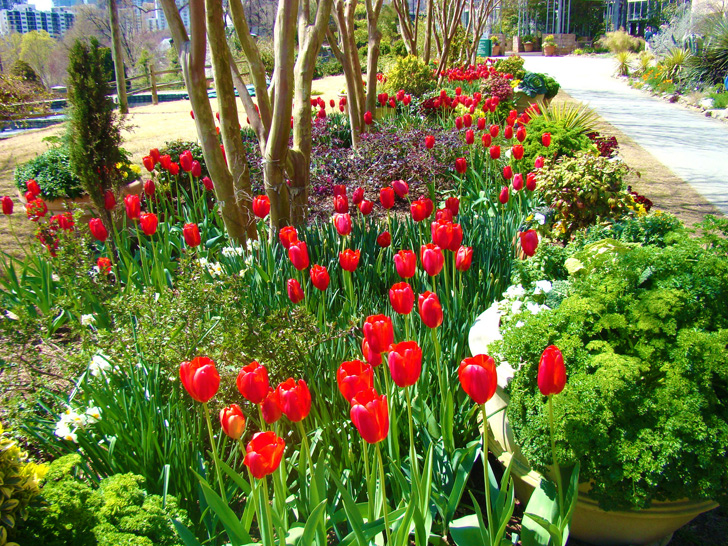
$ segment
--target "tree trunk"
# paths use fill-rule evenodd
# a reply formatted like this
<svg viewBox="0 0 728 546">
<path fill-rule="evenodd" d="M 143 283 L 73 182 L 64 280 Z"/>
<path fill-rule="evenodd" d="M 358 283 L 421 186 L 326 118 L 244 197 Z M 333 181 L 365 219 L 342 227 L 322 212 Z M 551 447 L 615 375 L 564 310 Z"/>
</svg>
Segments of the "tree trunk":
<svg viewBox="0 0 728 546">
<path fill-rule="evenodd" d="M 431 40 L 433 29 L 433 10 L 434 6 L 433 4 L 435 0 L 427 0 L 428 5 L 427 9 L 426 24 L 426 31 L 424 45 L 423 59 L 426 64 L 429 64 L 430 60 L 431 48 Z"/>
<path fill-rule="evenodd" d="M 115 67 L 115 78 L 120 112 L 123 116 L 128 113 L 128 107 L 126 91 L 126 82 L 121 41 L 121 32 L 119 22 L 118 10 L 116 0 L 108 0 L 108 7 L 111 35 L 112 38 L 111 43 L 112 55 Z"/>
<path fill-rule="evenodd" d="M 382 34 L 377 27 L 382 4 L 382 0 L 375 0 L 373 4 L 371 0 L 366 0 L 368 32 L 367 81 L 367 88 L 365 105 L 365 109 L 373 114 L 376 110 L 377 92 L 377 82 L 378 62 L 380 51 L 380 43 Z"/>
</svg>

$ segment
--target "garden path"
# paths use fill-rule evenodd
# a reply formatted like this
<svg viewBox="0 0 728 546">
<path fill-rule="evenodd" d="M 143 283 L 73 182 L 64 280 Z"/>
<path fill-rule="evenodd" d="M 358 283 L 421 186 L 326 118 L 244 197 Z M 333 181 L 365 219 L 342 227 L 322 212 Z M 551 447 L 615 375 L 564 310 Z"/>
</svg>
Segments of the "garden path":
<svg viewBox="0 0 728 546">
<path fill-rule="evenodd" d="M 555 78 L 572 98 L 587 103 L 605 120 L 618 128 L 688 184 L 724 214 L 728 214 L 728 124 L 664 101 L 630 87 L 623 81 L 612 77 L 615 69 L 615 60 L 611 58 L 569 56 L 562 57 L 524 56 L 526 70 L 546 73 Z"/>
</svg>

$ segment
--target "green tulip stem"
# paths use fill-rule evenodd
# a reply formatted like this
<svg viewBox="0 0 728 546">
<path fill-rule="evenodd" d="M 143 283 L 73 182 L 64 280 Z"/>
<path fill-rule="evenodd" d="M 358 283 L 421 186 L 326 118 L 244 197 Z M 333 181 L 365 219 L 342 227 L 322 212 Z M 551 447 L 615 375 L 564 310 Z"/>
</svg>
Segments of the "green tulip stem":
<svg viewBox="0 0 728 546">
<path fill-rule="evenodd" d="M 445 298 L 447 299 L 451 297 L 451 294 L 449 284 L 448 267 L 447 263 L 448 261 L 446 256 L 444 256 L 443 267 L 442 273 L 444 277 L 445 281 L 445 289 L 446 287 Z"/>
<path fill-rule="evenodd" d="M 411 339 L 410 334 L 410 324 L 411 312 L 403 316 L 404 319 L 406 335 L 406 339 L 409 340 Z"/>
<path fill-rule="evenodd" d="M 221 495 L 221 497 L 226 504 L 228 499 L 226 497 L 219 457 L 213 431 L 208 403 L 204 401 L 203 405 L 211 446 L 212 453 Z"/>
<path fill-rule="evenodd" d="M 311 480 L 312 487 L 314 487 L 314 471 L 309 442 L 301 421 L 298 421 L 296 424 L 300 434 L 302 438 L 303 447 L 309 468 Z"/>
<path fill-rule="evenodd" d="M 266 423 L 264 419 L 262 410 L 262 406 L 261 404 L 257 404 L 258 411 L 260 423 L 260 428 L 261 432 L 265 432 L 266 430 Z"/>
<path fill-rule="evenodd" d="M 22 244 L 15 230 L 14 224 L 11 215 L 8 215 L 8 219 L 10 230 L 14 238 L 18 245 L 21 249 L 26 257 L 28 258 L 27 244 Z"/>
<path fill-rule="evenodd" d="M 375 487 L 373 488 L 371 472 L 369 464 L 369 459 L 367 447 L 367 443 L 362 437 L 362 453 L 364 461 L 367 489 L 367 495 L 368 501 L 367 505 L 368 509 L 368 522 L 370 523 L 375 520 L 374 500 L 375 494 Z"/>
<path fill-rule="evenodd" d="M 437 294 L 437 287 L 436 276 L 431 276 L 432 292 L 436 294 Z"/>
<path fill-rule="evenodd" d="M 268 535 L 270 538 L 270 543 L 271 545 L 275 544 L 273 537 L 273 527 L 270 503 L 267 484 L 267 480 L 265 476 L 259 481 L 263 492 L 263 502 L 265 510 L 266 520 L 266 524 L 268 528 Z"/>
<path fill-rule="evenodd" d="M 486 509 L 486 516 L 488 524 L 489 534 L 491 545 L 496 528 L 496 522 L 492 520 L 491 496 L 490 485 L 490 478 L 488 458 L 489 446 L 489 427 L 485 404 L 481 404 L 481 409 L 483 422 L 482 426 L 483 434 L 483 453 L 484 475 L 485 487 Z"/>
<path fill-rule="evenodd" d="M 419 483 L 419 474 L 418 463 L 414 443 L 414 430 L 412 412 L 412 408 L 410 390 L 410 386 L 405 387 L 405 392 L 407 405 L 409 426 L 410 452 L 410 465 L 411 463 L 415 482 Z"/>
<path fill-rule="evenodd" d="M 548 396 L 548 409 L 549 419 L 550 435 L 552 455 L 555 476 L 559 497 L 559 513 L 563 521 L 565 508 L 564 503 L 562 481 L 561 473 L 556 454 L 556 449 L 554 431 L 554 426 L 553 407 L 552 400 L 553 396 L 552 394 Z"/>
<path fill-rule="evenodd" d="M 383 460 L 381 454 L 380 444 L 377 442 L 376 447 L 379 469 L 382 499 L 382 504 L 385 526 L 386 544 L 391 546 L 392 542 L 390 533 L 389 512 L 387 502 L 384 467 L 383 464 Z"/>
<path fill-rule="evenodd" d="M 441 350 L 439 342 L 438 343 L 436 328 L 430 328 L 431 335 L 433 343 L 435 350 L 435 359 L 437 368 L 438 380 L 441 396 L 444 399 L 445 392 L 444 391 L 443 381 L 440 363 L 441 354 Z"/>
</svg>

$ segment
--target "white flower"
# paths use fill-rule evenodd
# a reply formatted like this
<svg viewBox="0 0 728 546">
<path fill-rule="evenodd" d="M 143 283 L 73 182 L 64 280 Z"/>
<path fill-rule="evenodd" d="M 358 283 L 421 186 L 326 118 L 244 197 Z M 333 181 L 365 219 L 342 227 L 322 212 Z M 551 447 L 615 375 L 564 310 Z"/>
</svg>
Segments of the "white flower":
<svg viewBox="0 0 728 546">
<path fill-rule="evenodd" d="M 52 281 L 56 282 L 60 282 L 61 279 L 60 278 L 57 274 L 53 273 L 51 276 Z"/>
<path fill-rule="evenodd" d="M 246 271 L 245 269 L 241 269 L 238 274 L 241 277 L 245 277 Z"/>
<path fill-rule="evenodd" d="M 542 293 L 547 294 L 552 290 L 552 283 L 547 280 L 536 281 L 535 285 L 534 294 L 538 295 Z"/>
<path fill-rule="evenodd" d="M 94 406 L 95 407 L 90 407 L 86 410 L 85 414 L 87 417 L 87 423 L 92 424 L 98 421 L 101 417 L 101 408 Z"/>
<path fill-rule="evenodd" d="M 241 247 L 226 247 L 222 249 L 222 256 L 229 258 L 236 256 L 242 256 L 245 250 Z"/>
<path fill-rule="evenodd" d="M 524 322 L 519 320 L 515 325 L 515 327 L 520 328 L 525 324 Z"/>
<path fill-rule="evenodd" d="M 111 369 L 111 365 L 105 357 L 99 354 L 98 354 L 93 357 L 91 362 L 89 366 L 89 371 L 92 376 L 96 377 L 102 374 Z"/>
<path fill-rule="evenodd" d="M 539 313 L 542 310 L 540 305 L 534 302 L 533 302 L 528 301 L 526 305 L 526 309 L 530 312 L 535 315 Z"/>
<path fill-rule="evenodd" d="M 56 436 L 65 440 L 70 441 L 77 443 L 77 436 L 76 432 L 71 430 L 68 426 L 57 426 L 55 430 L 55 434 Z"/>
<path fill-rule="evenodd" d="M 523 302 L 519 300 L 516 300 L 512 303 L 511 308 L 511 314 L 515 315 L 519 313 L 520 312 L 523 305 Z"/>
<path fill-rule="evenodd" d="M 504 294 L 505 297 L 512 298 L 518 298 L 525 295 L 525 290 L 521 284 L 516 285 L 510 285 Z"/>
<path fill-rule="evenodd" d="M 539 213 L 535 213 L 534 215 L 534 219 L 541 225 L 544 225 L 546 220 L 546 218 L 543 214 Z"/>
<path fill-rule="evenodd" d="M 211 276 L 215 277 L 222 276 L 223 272 L 221 265 L 217 262 L 213 263 L 208 266 L 208 270 Z"/>
<path fill-rule="evenodd" d="M 202 267 L 206 267 L 208 264 L 209 263 L 207 259 L 203 257 L 197 260 L 199 265 Z"/>
<path fill-rule="evenodd" d="M 82 314 L 81 317 L 81 325 L 84 326 L 89 326 L 94 325 L 96 321 L 94 315 L 92 314 Z"/>
</svg>

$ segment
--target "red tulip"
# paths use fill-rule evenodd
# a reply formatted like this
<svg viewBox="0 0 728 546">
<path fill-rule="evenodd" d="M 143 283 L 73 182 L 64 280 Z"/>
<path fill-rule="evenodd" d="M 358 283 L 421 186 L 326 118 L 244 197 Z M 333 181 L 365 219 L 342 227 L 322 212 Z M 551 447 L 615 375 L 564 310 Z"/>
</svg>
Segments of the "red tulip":
<svg viewBox="0 0 728 546">
<path fill-rule="evenodd" d="M 127 215 L 130 220 L 138 220 L 140 216 L 141 211 L 140 200 L 139 196 L 134 194 L 135 195 L 127 195 L 124 199 L 124 203 Z"/>
<path fill-rule="evenodd" d="M 323 266 L 316 264 L 309 271 L 313 286 L 321 291 L 325 291 L 329 285 L 330 281 L 329 275 L 327 271 Z"/>
<path fill-rule="evenodd" d="M 256 361 L 254 361 L 249 364 L 241 368 L 236 380 L 236 384 L 239 391 L 242 396 L 254 404 L 258 404 L 262 402 L 267 395 L 269 390 L 269 380 L 267 368 Z"/>
<path fill-rule="evenodd" d="M 158 223 L 158 219 L 156 214 L 150 213 L 143 213 L 140 217 L 140 226 L 144 234 L 148 236 L 151 236 L 155 234 L 157 229 Z"/>
<path fill-rule="evenodd" d="M 456 256 L 456 261 L 455 265 L 456 269 L 463 272 L 468 270 L 471 266 L 472 262 L 473 251 L 472 247 L 461 246 L 458 250 Z"/>
<path fill-rule="evenodd" d="M 405 341 L 392 346 L 388 356 L 388 362 L 390 373 L 395 384 L 402 388 L 414 385 L 420 377 L 422 365 L 422 350 L 415 341 Z"/>
<path fill-rule="evenodd" d="M 482 138 L 481 136 L 482 143 L 484 147 L 488 147 L 490 146 L 492 142 L 492 138 L 490 134 L 488 133 L 483 133 Z"/>
<path fill-rule="evenodd" d="M 220 410 L 219 418 L 223 432 L 233 440 L 237 440 L 241 438 L 244 432 L 246 422 L 245 417 L 239 405 L 235 404 L 231 404 L 231 405 Z"/>
<path fill-rule="evenodd" d="M 393 285 L 389 291 L 389 296 L 390 302 L 395 312 L 402 315 L 410 314 L 413 308 L 414 302 L 414 294 L 410 285 L 404 281 Z"/>
<path fill-rule="evenodd" d="M 259 218 L 265 218 L 269 214 L 270 210 L 270 198 L 266 195 L 258 195 L 253 198 L 252 205 L 252 209 L 255 216 Z"/>
<path fill-rule="evenodd" d="M 361 213 L 365 216 L 369 215 L 372 212 L 374 203 L 373 202 L 366 199 L 363 199 L 358 205 L 358 207 Z"/>
<path fill-rule="evenodd" d="M 504 138 L 509 140 L 513 138 L 513 129 L 511 125 L 508 125 L 504 130 Z"/>
<path fill-rule="evenodd" d="M 391 319 L 383 314 L 368 316 L 363 326 L 363 331 L 365 338 L 368 343 L 371 350 L 378 353 L 386 352 L 393 341 L 393 328 Z"/>
<path fill-rule="evenodd" d="M 373 369 L 371 365 L 360 360 L 353 360 L 342 363 L 338 369 L 337 374 L 337 382 L 339 390 L 346 400 L 351 403 L 353 397 L 362 391 L 373 387 Z"/>
<path fill-rule="evenodd" d="M 461 157 L 462 158 L 457 158 L 455 161 L 455 169 L 458 174 L 465 174 L 467 170 L 467 162 L 465 158 Z"/>
<path fill-rule="evenodd" d="M 291 226 L 287 226 L 282 228 L 279 232 L 279 239 L 282 245 L 285 249 L 289 249 L 292 243 L 298 241 L 297 232 L 295 228 Z"/>
<path fill-rule="evenodd" d="M 465 128 L 469 128 L 472 124 L 472 116 L 469 114 L 465 114 L 463 117 L 463 124 Z"/>
<path fill-rule="evenodd" d="M 390 246 L 391 244 L 391 236 L 389 232 L 386 231 L 382 233 L 377 237 L 377 243 L 380 247 L 385 248 Z"/>
<path fill-rule="evenodd" d="M 436 276 L 442 270 L 444 263 L 444 257 L 441 248 L 435 244 L 429 243 L 431 244 L 422 245 L 420 252 L 420 259 L 423 267 L 429 276 Z"/>
<path fill-rule="evenodd" d="M 114 194 L 111 190 L 106 190 L 104 197 L 104 206 L 105 210 L 113 210 L 116 205 L 116 200 Z"/>
<path fill-rule="evenodd" d="M 525 232 L 521 232 L 519 233 L 521 244 L 523 251 L 526 256 L 531 257 L 535 254 L 538 243 L 538 233 L 534 230 L 530 229 Z"/>
<path fill-rule="evenodd" d="M 521 125 L 518 129 L 516 133 L 516 137 L 519 142 L 523 142 L 525 140 L 526 136 L 526 131 L 525 127 Z"/>
<path fill-rule="evenodd" d="M 193 177 L 199 178 L 201 176 L 202 172 L 202 168 L 200 162 L 196 160 L 193 160 L 191 169 L 190 173 L 191 173 Z"/>
<path fill-rule="evenodd" d="M 203 185 L 207 191 L 213 191 L 214 189 L 214 185 L 212 181 L 209 177 L 204 177 L 202 180 Z"/>
<path fill-rule="evenodd" d="M 474 132 L 472 129 L 468 129 L 466 132 L 465 138 L 466 142 L 468 145 L 472 145 L 474 142 Z"/>
<path fill-rule="evenodd" d="M 333 186 L 333 194 L 335 197 L 341 195 L 346 195 L 346 189 L 345 185 L 341 184 L 338 184 Z"/>
<path fill-rule="evenodd" d="M 359 205 L 364 199 L 364 189 L 361 187 L 357 187 L 354 191 L 352 197 L 352 201 L 354 205 Z"/>
<path fill-rule="evenodd" d="M 143 164 L 146 169 L 150 172 L 154 170 L 155 164 L 155 163 L 154 159 L 150 156 L 144 156 L 142 159 Z"/>
<path fill-rule="evenodd" d="M 264 421 L 268 424 L 273 424 L 280 419 L 282 412 L 279 391 L 270 388 L 265 398 L 261 403 L 260 406 Z"/>
<path fill-rule="evenodd" d="M 492 398 L 496 391 L 497 385 L 497 373 L 495 364 L 493 358 L 487 355 L 480 354 L 472 357 L 463 359 L 458 370 L 458 375 L 462 388 L 473 400 L 477 404 L 482 405 Z"/>
<path fill-rule="evenodd" d="M 260 479 L 273 473 L 280 465 L 285 447 L 285 442 L 272 431 L 256 433 L 246 447 L 246 453 L 243 463 L 247 466 L 254 477 Z"/>
<path fill-rule="evenodd" d="M 534 168 L 538 169 L 543 168 L 545 161 L 545 160 L 543 156 L 539 156 L 535 158 L 534 163 Z"/>
<path fill-rule="evenodd" d="M 427 149 L 431 149 L 434 147 L 435 143 L 435 137 L 431 135 L 429 135 L 425 137 L 425 146 Z"/>
<path fill-rule="evenodd" d="M 410 250 L 401 250 L 393 257 L 397 273 L 401 277 L 405 279 L 411 278 L 415 275 L 416 267 L 416 257 L 414 252 Z"/>
<path fill-rule="evenodd" d="M 332 109 L 335 108 L 336 104 L 334 99 L 330 99 L 329 104 Z"/>
<path fill-rule="evenodd" d="M 498 137 L 500 128 L 498 125 L 491 125 L 489 129 L 490 135 L 494 138 Z"/>
<path fill-rule="evenodd" d="M 359 392 L 351 401 L 350 415 L 353 423 L 362 437 L 367 443 L 374 444 L 386 438 L 389 430 L 389 415 L 386 395 L 378 395 L 375 389 L 371 388 Z"/>
<path fill-rule="evenodd" d="M 292 303 L 296 304 L 304 299 L 304 293 L 300 284 L 297 279 L 288 279 L 287 284 L 287 290 L 288 296 Z"/>
<path fill-rule="evenodd" d="M 334 215 L 333 220 L 334 225 L 338 233 L 342 236 L 346 236 L 350 234 L 352 229 L 352 222 L 351 217 L 348 213 L 340 214 L 338 213 Z"/>
<path fill-rule="evenodd" d="M 514 145 L 512 149 L 512 154 L 515 159 L 518 160 L 522 159 L 524 154 L 524 149 L 523 145 L 517 144 L 519 145 Z"/>
<path fill-rule="evenodd" d="M 452 212 L 448 208 L 437 209 L 435 218 L 437 222 L 443 221 L 452 222 L 453 218 Z"/>
<path fill-rule="evenodd" d="M 428 198 L 421 198 L 420 200 L 424 203 L 426 215 L 426 217 L 428 217 L 433 213 L 434 209 L 434 204 L 432 200 Z"/>
<path fill-rule="evenodd" d="M 393 187 L 385 187 L 380 190 L 380 201 L 382 205 L 386 210 L 390 209 L 394 206 L 395 200 L 395 193 Z"/>
<path fill-rule="evenodd" d="M 392 187 L 396 195 L 400 197 L 400 198 L 404 198 L 408 195 L 409 191 L 409 187 L 407 183 L 403 180 L 397 180 L 392 182 Z"/>
<path fill-rule="evenodd" d="M 459 116 L 455 118 L 455 125 L 458 130 L 461 130 L 463 127 L 463 121 L 462 117 Z"/>
<path fill-rule="evenodd" d="M 350 272 L 355 271 L 358 265 L 360 258 L 360 251 L 358 250 L 345 249 L 344 251 L 340 253 L 339 258 L 340 264 L 343 270 Z"/>
<path fill-rule="evenodd" d="M 371 112 L 369 111 L 368 111 L 364 114 L 363 118 L 366 125 L 371 125 L 373 121 L 373 117 Z"/>
<path fill-rule="evenodd" d="M 479 131 L 483 131 L 485 129 L 486 119 L 483 117 L 479 117 L 477 123 L 477 127 Z"/>
<path fill-rule="evenodd" d="M 536 177 L 535 173 L 531 172 L 527 174 L 526 184 L 526 188 L 530 191 L 535 191 L 537 185 L 536 182 Z"/>
<path fill-rule="evenodd" d="M 183 386 L 194 400 L 205 403 L 214 397 L 218 390 L 220 382 L 220 377 L 216 369 L 214 361 L 207 357 L 197 357 L 190 361 L 185 361 L 180 364 L 180 376 Z"/>
<path fill-rule="evenodd" d="M 450 210 L 453 216 L 457 216 L 459 213 L 459 209 L 460 203 L 459 198 L 455 197 L 451 197 L 446 200 L 445 207 Z"/>
<path fill-rule="evenodd" d="M 462 228 L 460 224 L 452 224 L 452 237 L 449 245 L 447 249 L 453 252 L 457 252 L 462 243 L 463 239 L 463 233 Z"/>
<path fill-rule="evenodd" d="M 281 402 L 281 407 L 284 414 L 293 422 L 299 422 L 309 414 L 311 406 L 311 395 L 306 383 L 303 379 L 299 379 L 297 383 L 293 378 L 289 378 L 278 386 L 278 390 Z"/>
<path fill-rule="evenodd" d="M 108 236 L 108 232 L 101 219 L 99 218 L 92 218 L 89 222 L 89 228 L 92 236 L 99 241 L 103 243 L 107 240 Z"/>
<path fill-rule="evenodd" d="M 506 165 L 503 169 L 503 175 L 504 179 L 509 180 L 513 175 L 512 167 L 510 165 Z"/>
<path fill-rule="evenodd" d="M 296 269 L 301 271 L 307 268 L 310 262 L 306 243 L 302 241 L 294 241 L 289 245 L 288 252 L 289 258 Z"/>
<path fill-rule="evenodd" d="M 396 108 L 396 101 L 394 97 L 393 97 L 389 99 L 388 103 L 391 108 Z"/>
<path fill-rule="evenodd" d="M 37 197 L 30 191 L 26 191 L 24 195 L 26 202 L 30 202 L 34 200 Z"/>
<path fill-rule="evenodd" d="M 63 213 L 51 216 L 49 220 L 49 225 L 50 229 L 55 230 L 64 230 L 69 231 L 73 230 L 75 225 L 72 214 L 69 212 L 65 212 L 67 213 Z"/>
<path fill-rule="evenodd" d="M 31 192 L 34 198 L 38 197 L 41 193 L 41 189 L 37 181 L 33 179 L 29 179 L 26 183 L 26 187 L 27 191 Z"/>
<path fill-rule="evenodd" d="M 185 150 L 180 154 L 179 159 L 179 164 L 184 172 L 191 172 L 192 166 L 193 156 L 189 150 Z"/>
<path fill-rule="evenodd" d="M 188 223 L 183 226 L 183 236 L 188 247 L 194 248 L 201 244 L 201 239 L 199 229 L 196 223 Z"/>
<path fill-rule="evenodd" d="M 428 203 L 424 200 L 420 199 L 412 202 L 410 206 L 411 216 L 415 222 L 421 222 L 429 216 L 428 211 Z"/>
<path fill-rule="evenodd" d="M 499 201 L 501 204 L 505 204 L 508 202 L 509 198 L 509 190 L 508 186 L 503 186 L 501 191 L 499 195 Z"/>
<path fill-rule="evenodd" d="M 523 175 L 520 173 L 518 173 L 514 175 L 512 184 L 515 191 L 520 191 L 523 187 Z"/>
<path fill-rule="evenodd" d="M 156 148 L 150 149 L 149 154 L 154 160 L 156 164 L 161 162 L 161 156 L 159 150 Z"/>
<path fill-rule="evenodd" d="M 13 213 L 14 203 L 11 197 L 5 195 L 2 199 L 2 210 L 4 215 L 10 215 Z"/>
<path fill-rule="evenodd" d="M 412 98 L 410 94 L 405 94 L 403 99 L 402 100 L 402 101 L 405 106 L 409 106 L 410 103 Z"/>
<path fill-rule="evenodd" d="M 365 359 L 371 366 L 375 367 L 379 366 L 382 362 L 382 358 L 381 353 L 379 353 L 372 351 L 365 337 L 362 342 L 362 353 Z"/>
<path fill-rule="evenodd" d="M 489 148 L 489 152 L 491 159 L 496 160 L 500 158 L 501 152 L 500 146 L 495 145 L 497 146 L 492 146 Z"/>
<path fill-rule="evenodd" d="M 107 274 L 111 273 L 112 269 L 112 264 L 109 258 L 105 257 L 100 257 L 97 261 L 97 268 L 101 274 Z"/>
<path fill-rule="evenodd" d="M 145 195 L 150 198 L 154 196 L 156 190 L 156 186 L 153 180 L 150 179 L 145 182 L 143 188 Z M 113 198 L 113 194 L 111 194 L 112 196 Z"/>
<path fill-rule="evenodd" d="M 435 328 L 441 325 L 443 321 L 443 314 L 441 304 L 438 297 L 434 292 L 426 291 L 418 297 L 418 310 L 423 323 L 430 328 Z"/>
<path fill-rule="evenodd" d="M 344 214 L 349 212 L 349 208 L 348 199 L 346 195 L 338 195 L 334 197 L 334 209 L 336 213 Z"/>
<path fill-rule="evenodd" d="M 542 142 L 543 146 L 548 147 L 550 146 L 551 142 L 551 133 L 546 132 L 542 134 Z"/>
<path fill-rule="evenodd" d="M 543 395 L 548 396 L 554 394 L 559 394 L 564 389 L 566 381 L 566 372 L 562 353 L 556 346 L 551 345 L 546 348 L 541 357 L 538 370 L 538 385 L 539 389 Z"/>
<path fill-rule="evenodd" d="M 443 220 L 442 220 L 431 223 L 431 234 L 433 243 L 443 249 L 447 249 L 450 245 L 453 236 L 452 227 L 453 225 L 451 221 Z"/>
<path fill-rule="evenodd" d="M 180 167 L 178 163 L 176 162 L 171 162 L 169 166 L 169 170 L 170 174 L 175 175 L 175 176 L 179 174 Z"/>
</svg>

